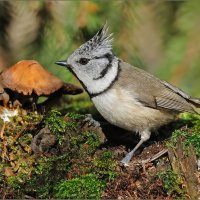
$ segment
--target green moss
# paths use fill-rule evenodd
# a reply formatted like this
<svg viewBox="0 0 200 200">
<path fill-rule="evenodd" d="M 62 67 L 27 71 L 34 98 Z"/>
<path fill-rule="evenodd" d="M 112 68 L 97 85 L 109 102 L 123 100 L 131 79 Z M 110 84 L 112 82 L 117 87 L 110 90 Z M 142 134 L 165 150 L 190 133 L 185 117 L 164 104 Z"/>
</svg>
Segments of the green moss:
<svg viewBox="0 0 200 200">
<path fill-rule="evenodd" d="M 81 155 L 81 156 L 85 155 L 89 155 L 94 153 L 97 148 L 101 143 L 100 144 L 100 139 L 98 135 L 93 131 L 85 131 L 76 136 L 71 137 L 70 141 L 72 150 L 73 149 L 76 149 L 77 151 L 77 155 Z"/>
<path fill-rule="evenodd" d="M 37 122 L 41 121 L 43 116 L 40 114 L 36 112 L 27 112 L 26 114 L 26 111 L 22 111 L 21 114 L 22 115 L 23 115 L 23 119 L 26 121 L 33 123 L 39 123 Z M 23 114 L 23 112 L 25 112 L 24 115 Z"/>
<path fill-rule="evenodd" d="M 191 144 L 194 147 L 196 155 L 199 156 L 200 156 L 200 133 L 199 135 L 200 129 L 200 116 L 195 114 L 187 113 L 182 113 L 180 116 L 180 118 L 186 122 L 188 128 L 184 130 L 175 130 L 172 134 L 172 136 L 169 142 L 167 142 L 167 146 L 173 147 L 175 146 L 177 142 L 179 137 L 181 137 L 183 138 L 183 142 L 184 148 L 186 154 L 190 152 L 188 152 L 188 148 Z"/>
<path fill-rule="evenodd" d="M 60 112 L 56 111 L 57 110 L 53 110 L 51 111 L 45 116 L 44 121 L 45 125 L 47 125 L 52 132 L 56 134 L 62 133 L 66 133 L 65 132 L 67 128 L 67 124 L 64 120 L 63 117 Z"/>
<path fill-rule="evenodd" d="M 101 194 L 105 186 L 104 182 L 100 181 L 96 175 L 92 174 L 87 174 L 87 175 L 76 178 L 70 180 L 66 180 L 59 183 L 55 190 L 55 195 L 57 198 L 66 199 L 100 199 Z"/>
<path fill-rule="evenodd" d="M 78 132 L 79 133 L 73 132 L 67 130 L 63 135 L 64 136 L 62 144 L 58 144 L 58 148 L 60 148 L 68 146 L 66 152 L 61 156 L 57 155 L 47 158 L 48 157 L 43 157 L 39 159 L 32 173 L 30 180 L 26 183 L 24 192 L 36 197 L 42 198 L 55 197 L 52 193 L 58 186 L 61 180 L 65 178 L 67 174 L 71 174 L 79 179 L 79 176 L 84 174 L 84 172 L 91 171 L 90 169 L 93 166 L 91 162 L 88 167 L 87 163 L 96 150 L 100 143 L 99 137 L 92 131 Z M 76 168 L 72 168 L 72 165 L 77 166 Z M 79 187 L 78 185 L 73 187 Z M 73 117 L 77 119 L 76 116 Z M 83 180 L 87 182 L 84 178 Z"/>
<path fill-rule="evenodd" d="M 187 122 L 187 123 L 191 123 L 193 127 L 194 130 L 199 131 L 200 131 L 200 115 L 188 113 L 182 113 L 180 116 L 180 118 Z"/>
<path fill-rule="evenodd" d="M 21 175 L 16 175 L 18 176 L 11 176 L 7 178 L 7 182 L 10 187 L 15 190 L 20 190 L 22 186 L 23 181 L 22 177 L 19 176 Z"/>
<path fill-rule="evenodd" d="M 55 134 L 58 140 L 59 144 L 63 144 L 62 143 L 64 139 L 64 136 L 68 130 L 69 131 L 76 130 L 77 128 L 77 120 L 81 119 L 82 115 L 81 115 L 74 113 L 68 113 L 64 118 L 62 115 L 59 111 L 53 110 L 51 110 L 44 118 L 44 125 L 49 127 L 47 128 L 49 128 L 51 132 Z"/>
<path fill-rule="evenodd" d="M 70 168 L 70 164 L 68 155 L 63 155 L 61 156 L 53 156 L 49 158 L 45 157 L 40 158 L 34 169 L 30 178 L 26 183 L 24 189 L 23 187 L 23 192 L 26 193 L 32 194 L 38 197 L 43 198 L 47 198 L 52 195 L 52 192 L 55 186 L 60 180 L 64 178 L 67 172 Z"/>
<path fill-rule="evenodd" d="M 64 133 L 68 130 L 71 130 L 76 129 L 77 124 L 77 120 L 79 120 L 83 118 L 83 115 L 81 115 L 76 113 L 70 112 L 72 113 L 67 113 L 67 114 L 64 118 L 62 115 L 59 111 L 55 110 L 52 110 L 45 116 L 44 121 L 45 125 L 47 125 L 53 133 L 57 134 L 60 133 Z"/>
<path fill-rule="evenodd" d="M 93 161 L 94 169 L 93 167 L 93 172 L 96 174 L 102 179 L 110 181 L 114 179 L 117 176 L 116 169 L 117 164 L 113 157 L 112 152 L 108 151 L 106 151 L 102 153 L 102 155 L 97 155 Z"/>
<path fill-rule="evenodd" d="M 158 173 L 158 177 L 162 180 L 164 188 L 168 194 L 168 195 L 173 196 L 183 197 L 185 196 L 185 192 L 182 187 L 182 181 L 180 177 L 173 171 L 172 170 L 168 170 L 163 172 Z"/>
<path fill-rule="evenodd" d="M 70 112 L 69 114 L 68 112 L 66 116 L 72 119 L 73 120 L 78 120 L 83 119 L 84 115 L 78 114 L 79 113 Z"/>
<path fill-rule="evenodd" d="M 17 142 L 18 142 L 24 147 L 28 146 L 27 147 L 30 145 L 33 138 L 32 134 L 30 134 L 30 133 L 25 131 L 25 134 L 24 134 L 19 138 Z"/>
<path fill-rule="evenodd" d="M 4 134 L 5 137 L 6 147 L 5 153 L 0 166 L 0 171 L 3 175 L 0 185 L 9 197 L 15 198 L 24 198 L 25 194 L 35 198 L 56 198 L 73 197 L 74 191 L 76 191 L 74 198 L 100 198 L 102 192 L 106 182 L 113 179 L 116 176 L 115 169 L 116 164 L 111 152 L 100 150 L 99 152 L 98 148 L 101 144 L 99 135 L 96 132 L 94 128 L 83 125 L 83 116 L 75 113 L 69 113 L 64 117 L 60 112 L 53 110 L 46 115 L 42 121 L 42 116 L 36 117 L 37 113 L 31 113 L 24 115 L 20 115 L 10 123 L 7 124 Z M 35 134 L 42 128 L 48 126 L 52 134 L 55 134 L 57 140 L 55 144 L 48 155 L 45 154 L 37 157 L 32 153 L 30 145 Z M 62 194 L 61 191 L 66 187 L 70 189 Z M 1 142 L 0 146 L 3 150 L 4 145 Z M 14 196 L 10 195 L 9 190 Z M 7 172 L 4 171 L 7 167 Z M 18 135 L 17 139 L 14 137 Z M 66 181 L 66 177 L 69 179 Z"/>
<path fill-rule="evenodd" d="M 180 130 L 176 130 L 174 131 L 170 140 L 167 144 L 167 146 L 174 147 L 177 142 L 177 140 L 179 137 L 183 137 L 184 138 L 184 142 L 183 142 L 185 153 L 187 153 L 188 148 L 191 144 L 194 147 L 196 155 L 199 156 L 200 156 L 200 136 L 199 131 L 198 131 L 194 129 L 194 131 L 189 132 Z"/>
<path fill-rule="evenodd" d="M 200 133 L 196 131 L 192 132 L 192 134 L 189 134 L 188 132 L 187 139 L 185 142 L 185 146 L 187 146 L 192 145 L 194 148 L 197 156 L 200 157 Z"/>
</svg>

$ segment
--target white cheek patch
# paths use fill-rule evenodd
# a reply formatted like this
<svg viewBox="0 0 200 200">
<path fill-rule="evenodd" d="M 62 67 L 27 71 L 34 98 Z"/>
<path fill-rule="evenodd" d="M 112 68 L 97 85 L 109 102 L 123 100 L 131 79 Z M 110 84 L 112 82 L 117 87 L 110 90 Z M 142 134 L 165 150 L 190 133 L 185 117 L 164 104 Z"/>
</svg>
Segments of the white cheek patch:
<svg viewBox="0 0 200 200">
<path fill-rule="evenodd" d="M 94 70 L 93 73 L 93 80 L 97 80 L 103 78 L 104 75 L 108 73 L 107 72 L 112 65 L 108 66 L 109 65 L 109 61 L 106 59 L 103 60 L 105 61 L 98 64 L 93 68 L 96 68 L 92 70 Z"/>
<path fill-rule="evenodd" d="M 93 77 L 89 76 L 86 74 L 85 74 L 80 77 L 78 77 L 84 84 L 86 87 L 89 93 L 94 94 L 99 93 L 107 89 L 112 83 L 115 79 L 118 74 L 118 61 L 116 58 L 114 61 L 113 59 L 112 65 L 105 75 L 101 78 L 96 80 L 93 79 Z"/>
</svg>

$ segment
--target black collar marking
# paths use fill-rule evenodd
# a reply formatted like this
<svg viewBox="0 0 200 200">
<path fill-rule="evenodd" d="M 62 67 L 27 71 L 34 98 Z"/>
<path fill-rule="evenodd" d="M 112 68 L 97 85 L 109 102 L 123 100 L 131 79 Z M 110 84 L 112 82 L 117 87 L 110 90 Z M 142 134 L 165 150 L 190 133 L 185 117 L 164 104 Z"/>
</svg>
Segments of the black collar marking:
<svg viewBox="0 0 200 200">
<path fill-rule="evenodd" d="M 109 62 L 106 67 L 102 70 L 100 74 L 97 78 L 93 78 L 93 80 L 98 80 L 102 78 L 107 74 L 108 70 L 112 67 L 112 63 L 114 56 L 111 54 L 108 53 L 103 56 L 99 57 L 95 57 L 95 59 L 107 58 Z"/>
<path fill-rule="evenodd" d="M 110 89 L 118 78 L 121 70 L 120 66 L 120 62 L 122 61 L 118 60 L 118 64 L 117 73 L 115 77 L 112 81 L 108 87 L 99 92 L 95 93 L 89 93 L 88 91 L 88 93 L 91 99 L 92 98 L 102 94 Z"/>
</svg>

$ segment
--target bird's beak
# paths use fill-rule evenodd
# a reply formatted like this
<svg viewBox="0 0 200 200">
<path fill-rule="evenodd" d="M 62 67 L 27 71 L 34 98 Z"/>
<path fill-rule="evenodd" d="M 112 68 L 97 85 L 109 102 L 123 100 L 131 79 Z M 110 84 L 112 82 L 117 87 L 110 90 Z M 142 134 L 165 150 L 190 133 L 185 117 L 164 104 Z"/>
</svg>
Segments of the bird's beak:
<svg viewBox="0 0 200 200">
<path fill-rule="evenodd" d="M 69 63 L 68 65 L 66 60 L 64 61 L 58 61 L 54 63 L 68 68 L 70 67 Z"/>
</svg>

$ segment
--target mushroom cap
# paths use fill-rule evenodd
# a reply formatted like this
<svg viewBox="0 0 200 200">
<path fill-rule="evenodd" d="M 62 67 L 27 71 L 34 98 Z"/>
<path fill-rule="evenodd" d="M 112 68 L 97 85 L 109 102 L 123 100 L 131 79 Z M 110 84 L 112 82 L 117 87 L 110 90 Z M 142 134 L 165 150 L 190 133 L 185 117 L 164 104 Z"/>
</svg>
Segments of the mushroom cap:
<svg viewBox="0 0 200 200">
<path fill-rule="evenodd" d="M 1 73 L 2 82 L 5 87 L 18 92 L 18 93 L 22 93 L 25 95 L 30 95 L 34 92 L 35 93 L 39 96 L 40 95 L 48 95 L 58 90 L 59 89 L 63 86 L 64 82 L 59 79 L 44 69 L 37 61 L 33 60 L 23 60 L 16 63 L 16 64 L 5 70 Z"/>
</svg>

